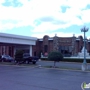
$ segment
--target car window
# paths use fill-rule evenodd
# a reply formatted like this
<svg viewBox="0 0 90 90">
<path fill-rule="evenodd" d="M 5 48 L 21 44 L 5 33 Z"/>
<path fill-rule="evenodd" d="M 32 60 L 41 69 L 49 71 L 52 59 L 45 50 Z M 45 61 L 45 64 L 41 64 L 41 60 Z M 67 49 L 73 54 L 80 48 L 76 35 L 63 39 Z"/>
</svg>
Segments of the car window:
<svg viewBox="0 0 90 90">
<path fill-rule="evenodd" d="M 11 57 L 8 55 L 2 55 L 2 57 Z"/>
<path fill-rule="evenodd" d="M 5 55 L 7 57 L 11 57 L 9 55 Z"/>
<path fill-rule="evenodd" d="M 28 53 L 24 53 L 23 56 L 30 56 L 30 54 Z"/>
</svg>

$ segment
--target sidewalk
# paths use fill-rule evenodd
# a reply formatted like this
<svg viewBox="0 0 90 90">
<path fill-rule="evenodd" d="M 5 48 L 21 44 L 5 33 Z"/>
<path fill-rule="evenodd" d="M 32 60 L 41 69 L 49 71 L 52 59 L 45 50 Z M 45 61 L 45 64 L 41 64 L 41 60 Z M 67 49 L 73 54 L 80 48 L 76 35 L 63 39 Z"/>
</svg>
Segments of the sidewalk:
<svg viewBox="0 0 90 90">
<path fill-rule="evenodd" d="M 21 67 L 27 67 L 40 68 L 54 69 L 64 70 L 71 70 L 78 71 L 82 71 L 81 67 L 82 65 L 82 63 L 78 63 L 74 62 L 76 63 L 72 62 L 56 62 L 56 63 L 55 67 L 56 65 L 55 69 L 53 66 L 54 66 L 54 62 L 52 61 L 38 61 L 37 64 L 33 65 L 34 64 L 16 64 L 8 62 L 0 62 L 0 65 L 10 66 Z M 88 64 L 88 70 L 86 71 L 90 72 L 90 64 Z"/>
<path fill-rule="evenodd" d="M 82 63 L 72 62 L 56 62 L 56 68 L 61 69 L 73 70 L 77 70 L 82 71 L 82 67 L 81 69 L 82 65 Z M 38 64 L 42 66 L 40 67 L 51 68 L 54 66 L 54 62 L 52 61 L 39 61 Z M 88 64 L 88 71 L 90 71 L 90 64 L 86 63 Z"/>
</svg>

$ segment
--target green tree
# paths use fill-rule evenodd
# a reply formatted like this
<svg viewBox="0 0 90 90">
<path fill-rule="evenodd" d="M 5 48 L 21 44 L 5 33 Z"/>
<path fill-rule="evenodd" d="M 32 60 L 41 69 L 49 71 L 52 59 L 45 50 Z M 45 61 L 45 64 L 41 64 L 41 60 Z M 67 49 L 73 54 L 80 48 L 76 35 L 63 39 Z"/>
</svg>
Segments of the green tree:
<svg viewBox="0 0 90 90">
<path fill-rule="evenodd" d="M 63 55 L 58 51 L 52 51 L 54 52 L 50 52 L 48 56 L 48 60 L 54 61 L 54 68 L 57 61 L 58 62 L 62 60 L 63 59 Z"/>
<path fill-rule="evenodd" d="M 23 52 L 24 54 L 23 50 L 17 50 L 15 54 L 15 59 L 17 63 L 20 63 L 23 59 Z"/>
</svg>

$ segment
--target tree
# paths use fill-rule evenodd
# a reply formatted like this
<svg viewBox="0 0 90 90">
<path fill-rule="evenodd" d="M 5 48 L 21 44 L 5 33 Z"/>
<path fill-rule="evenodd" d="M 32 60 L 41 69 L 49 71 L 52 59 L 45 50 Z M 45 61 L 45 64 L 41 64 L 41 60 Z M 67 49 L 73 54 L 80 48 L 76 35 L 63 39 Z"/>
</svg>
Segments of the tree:
<svg viewBox="0 0 90 90">
<path fill-rule="evenodd" d="M 58 51 L 52 51 L 54 52 L 50 52 L 48 56 L 48 60 L 54 61 L 54 68 L 57 61 L 58 62 L 62 60 L 63 59 L 63 55 Z"/>
<path fill-rule="evenodd" d="M 17 63 L 20 63 L 23 59 L 23 52 L 24 54 L 23 50 L 17 50 L 15 54 L 15 59 Z"/>
</svg>

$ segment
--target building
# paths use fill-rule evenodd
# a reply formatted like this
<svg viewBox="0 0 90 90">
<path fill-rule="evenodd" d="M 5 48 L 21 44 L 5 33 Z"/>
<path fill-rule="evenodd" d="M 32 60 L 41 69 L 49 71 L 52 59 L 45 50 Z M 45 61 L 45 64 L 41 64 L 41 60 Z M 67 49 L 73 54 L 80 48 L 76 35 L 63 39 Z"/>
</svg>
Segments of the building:
<svg viewBox="0 0 90 90">
<path fill-rule="evenodd" d="M 26 52 L 30 53 L 31 57 L 33 54 L 33 46 L 36 45 L 37 38 L 36 37 L 32 37 L 17 35 L 2 33 L 0 33 L 0 55 L 7 54 L 14 57 L 16 50 L 22 49 L 25 53 Z"/>
<path fill-rule="evenodd" d="M 44 56 L 47 56 L 49 52 L 53 51 L 54 50 L 60 51 L 64 56 L 76 56 L 78 53 L 79 51 L 80 53 L 83 47 L 84 41 L 82 36 L 77 37 L 76 38 L 74 34 L 72 37 L 58 37 L 56 34 L 54 37 L 50 37 L 47 35 L 46 34 L 43 38 L 39 39 L 35 37 L 31 37 L 18 35 L 8 34 L 4 33 L 0 33 L 0 55 L 5 54 L 7 54 L 14 57 L 16 50 L 22 49 L 25 53 L 26 52 L 30 53 L 31 56 L 41 56 L 41 52 Z M 90 53 L 90 40 L 88 39 L 84 40 L 86 41 L 86 48 L 89 53 Z"/>
<path fill-rule="evenodd" d="M 76 56 L 78 53 L 79 51 L 80 53 L 83 47 L 84 41 L 82 36 L 77 37 L 76 38 L 74 34 L 72 37 L 59 37 L 55 35 L 54 37 L 50 37 L 47 35 L 46 34 L 43 38 L 39 39 L 36 41 L 36 44 L 37 45 L 33 46 L 33 51 L 35 55 L 40 55 L 40 53 L 43 53 L 44 57 L 45 56 L 50 52 L 54 50 L 58 50 L 59 51 L 65 56 Z M 90 40 L 86 39 L 85 42 L 86 40 L 86 48 L 89 53 L 90 53 Z"/>
</svg>

